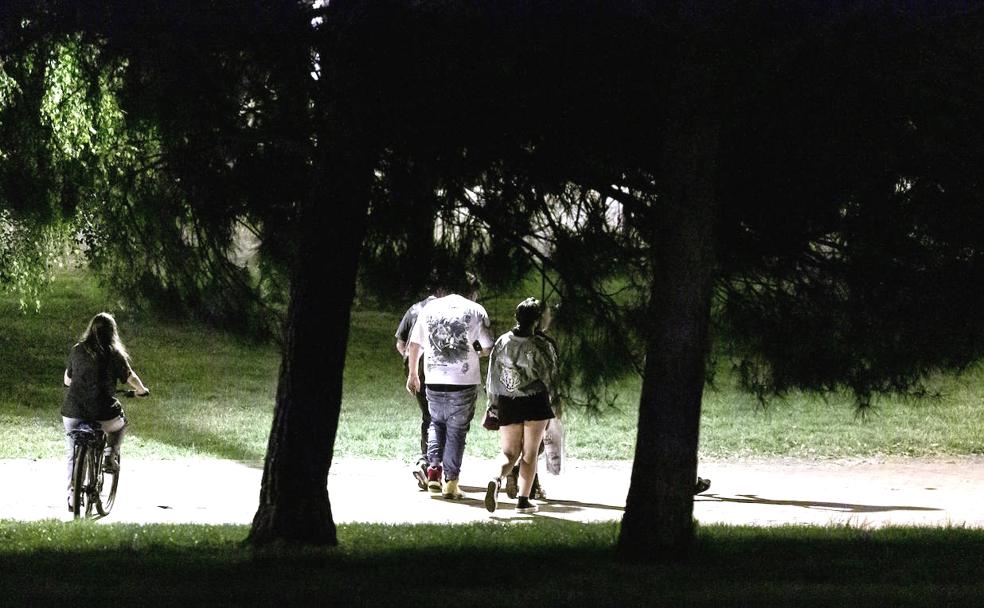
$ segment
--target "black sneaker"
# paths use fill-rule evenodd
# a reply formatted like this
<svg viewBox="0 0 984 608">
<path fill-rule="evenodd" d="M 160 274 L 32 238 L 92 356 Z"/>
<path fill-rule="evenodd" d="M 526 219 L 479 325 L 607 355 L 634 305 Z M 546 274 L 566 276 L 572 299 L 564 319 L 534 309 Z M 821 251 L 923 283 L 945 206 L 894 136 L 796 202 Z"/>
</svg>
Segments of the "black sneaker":
<svg viewBox="0 0 984 608">
<path fill-rule="evenodd" d="M 119 458 L 119 453 L 108 448 L 104 453 L 103 464 L 103 471 L 110 474 L 117 475 L 120 469 Z"/>
<path fill-rule="evenodd" d="M 491 513 L 495 511 L 497 507 L 497 496 L 501 487 L 501 481 L 498 477 L 488 482 L 486 495 L 485 496 L 484 503 L 487 511 Z"/>
<path fill-rule="evenodd" d="M 697 480 L 694 492 L 694 496 L 708 490 L 711 486 L 711 481 L 712 480 L 698 477 Z"/>
<path fill-rule="evenodd" d="M 516 511 L 521 514 L 530 514 L 534 513 L 538 510 L 538 506 L 530 501 L 529 498 L 520 496 L 517 503 L 516 507 Z"/>
</svg>

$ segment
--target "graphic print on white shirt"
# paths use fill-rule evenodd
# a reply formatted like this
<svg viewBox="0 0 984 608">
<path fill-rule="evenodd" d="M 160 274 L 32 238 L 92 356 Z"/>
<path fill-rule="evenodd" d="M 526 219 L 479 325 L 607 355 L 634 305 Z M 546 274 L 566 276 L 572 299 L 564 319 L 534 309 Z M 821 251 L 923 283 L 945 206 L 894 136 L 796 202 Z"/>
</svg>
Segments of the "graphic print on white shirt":
<svg viewBox="0 0 984 608">
<path fill-rule="evenodd" d="M 445 364 L 451 364 L 467 361 L 468 353 L 472 349 L 468 340 L 468 332 L 471 315 L 466 315 L 461 318 L 442 316 L 436 317 L 428 317 L 427 321 L 429 342 L 434 363 Z"/>
<path fill-rule="evenodd" d="M 431 384 L 477 385 L 481 383 L 478 354 L 471 345 L 477 340 L 482 348 L 490 348 L 493 343 L 488 316 L 483 306 L 456 294 L 433 300 L 422 308 L 411 333 L 410 341 L 422 345 L 427 382 Z"/>
</svg>

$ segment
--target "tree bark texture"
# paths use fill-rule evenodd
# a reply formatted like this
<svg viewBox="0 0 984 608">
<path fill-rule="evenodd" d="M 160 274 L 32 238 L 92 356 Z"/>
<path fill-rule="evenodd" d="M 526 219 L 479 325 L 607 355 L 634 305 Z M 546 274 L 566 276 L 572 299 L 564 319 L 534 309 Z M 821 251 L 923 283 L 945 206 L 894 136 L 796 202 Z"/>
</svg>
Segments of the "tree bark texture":
<svg viewBox="0 0 984 608">
<path fill-rule="evenodd" d="M 269 439 L 259 501 L 248 542 L 258 546 L 279 540 L 314 545 L 337 545 L 337 538 L 326 484 L 331 463 L 342 398 L 342 385 L 352 302 L 355 290 L 358 261 L 366 226 L 369 184 L 372 166 L 352 143 L 335 147 L 340 151 L 323 163 L 324 179 L 316 188 L 323 200 L 311 204 L 302 217 L 298 255 L 293 273 L 273 423 Z"/>
<path fill-rule="evenodd" d="M 618 543 L 619 557 L 631 561 L 676 560 L 691 549 L 693 538 L 693 494 L 696 478 L 702 393 L 704 384 L 711 295 L 715 268 L 714 245 L 716 132 L 712 120 L 689 108 L 676 113 L 668 123 L 662 167 L 664 199 L 653 241 L 653 269 L 646 338 L 646 358 L 640 403 L 636 449 L 628 495 Z"/>
</svg>

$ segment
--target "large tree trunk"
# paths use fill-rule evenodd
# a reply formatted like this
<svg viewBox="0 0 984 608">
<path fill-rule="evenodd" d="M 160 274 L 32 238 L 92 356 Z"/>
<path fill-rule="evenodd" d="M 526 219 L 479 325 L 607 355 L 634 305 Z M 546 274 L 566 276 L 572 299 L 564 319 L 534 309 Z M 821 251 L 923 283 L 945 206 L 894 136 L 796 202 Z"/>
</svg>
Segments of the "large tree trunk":
<svg viewBox="0 0 984 608">
<path fill-rule="evenodd" d="M 338 152 L 324 162 L 322 200 L 311 205 L 302 219 L 299 253 L 292 276 L 290 300 L 285 326 L 281 368 L 274 415 L 262 481 L 259 504 L 248 541 L 257 546 L 279 540 L 316 545 L 337 545 L 336 531 L 326 485 L 340 413 L 344 364 L 359 256 L 365 230 L 371 165 L 365 162 L 366 157 L 351 144 L 334 146 Z"/>
<path fill-rule="evenodd" d="M 690 107 L 673 115 L 664 141 L 663 186 L 664 197 L 653 244 L 653 275 L 648 319 L 647 350 L 640 404 L 637 441 L 630 486 L 617 549 L 623 559 L 635 561 L 673 560 L 688 552 L 693 542 L 693 491 L 696 479 L 700 413 L 705 371 L 711 293 L 714 274 L 715 158 L 717 135 L 712 122 Z"/>
</svg>

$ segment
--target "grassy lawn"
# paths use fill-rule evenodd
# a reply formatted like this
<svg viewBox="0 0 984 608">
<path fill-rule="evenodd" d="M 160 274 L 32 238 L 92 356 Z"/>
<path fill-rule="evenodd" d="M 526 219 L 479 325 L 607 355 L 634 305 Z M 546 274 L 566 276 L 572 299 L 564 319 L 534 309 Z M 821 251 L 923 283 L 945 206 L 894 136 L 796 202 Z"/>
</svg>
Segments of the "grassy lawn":
<svg viewBox="0 0 984 608">
<path fill-rule="evenodd" d="M 68 600 L 107 601 L 120 605 L 323 605 L 410 606 L 451 603 L 475 606 L 505 605 L 686 606 L 963 606 L 978 605 L 984 594 L 984 532 L 978 530 L 901 528 L 867 531 L 855 528 L 754 528 L 713 526 L 699 529 L 697 549 L 688 561 L 671 565 L 621 565 L 611 552 L 617 524 L 575 524 L 541 519 L 528 525 L 481 524 L 450 526 L 343 525 L 339 528 L 340 547 L 328 550 L 290 550 L 255 552 L 241 546 L 247 528 L 239 526 L 138 525 L 0 521 L 0 593 L 5 605 L 62 605 Z"/>
<path fill-rule="evenodd" d="M 0 458 L 42 458 L 60 455 L 62 436 L 58 411 L 62 398 L 61 376 L 68 351 L 93 313 L 104 309 L 116 314 L 137 371 L 154 392 L 150 399 L 124 401 L 132 425 L 125 447 L 128 458 L 172 457 L 196 455 L 256 461 L 263 457 L 271 418 L 279 359 L 275 346 L 252 343 L 197 324 L 152 318 L 126 309 L 82 271 L 60 273 L 43 301 L 41 313 L 20 313 L 14 298 L 0 297 L 0 317 L 5 321 L 0 337 L 0 424 L 6 430 L 0 443 Z M 889 455 L 921 456 L 984 453 L 983 365 L 958 378 L 945 375 L 932 381 L 945 399 L 899 403 L 883 399 L 868 420 L 856 419 L 850 398 L 844 395 L 816 396 L 793 395 L 762 410 L 751 397 L 738 392 L 725 372 L 705 394 L 701 451 L 704 457 L 784 456 L 818 458 Z M 404 391 L 402 364 L 394 349 L 392 336 L 404 307 L 402 303 L 390 311 L 360 311 L 354 312 L 340 429 L 336 444 L 337 455 L 414 459 L 419 414 L 414 400 Z M 568 457 L 598 459 L 626 459 L 632 456 L 639 382 L 633 378 L 611 388 L 616 403 L 600 415 L 571 410 L 565 413 Z M 484 430 L 476 418 L 466 451 L 469 456 L 491 458 L 497 451 L 497 435 Z M 509 328 L 511 304 L 501 298 L 488 303 L 498 332 Z"/>
</svg>

